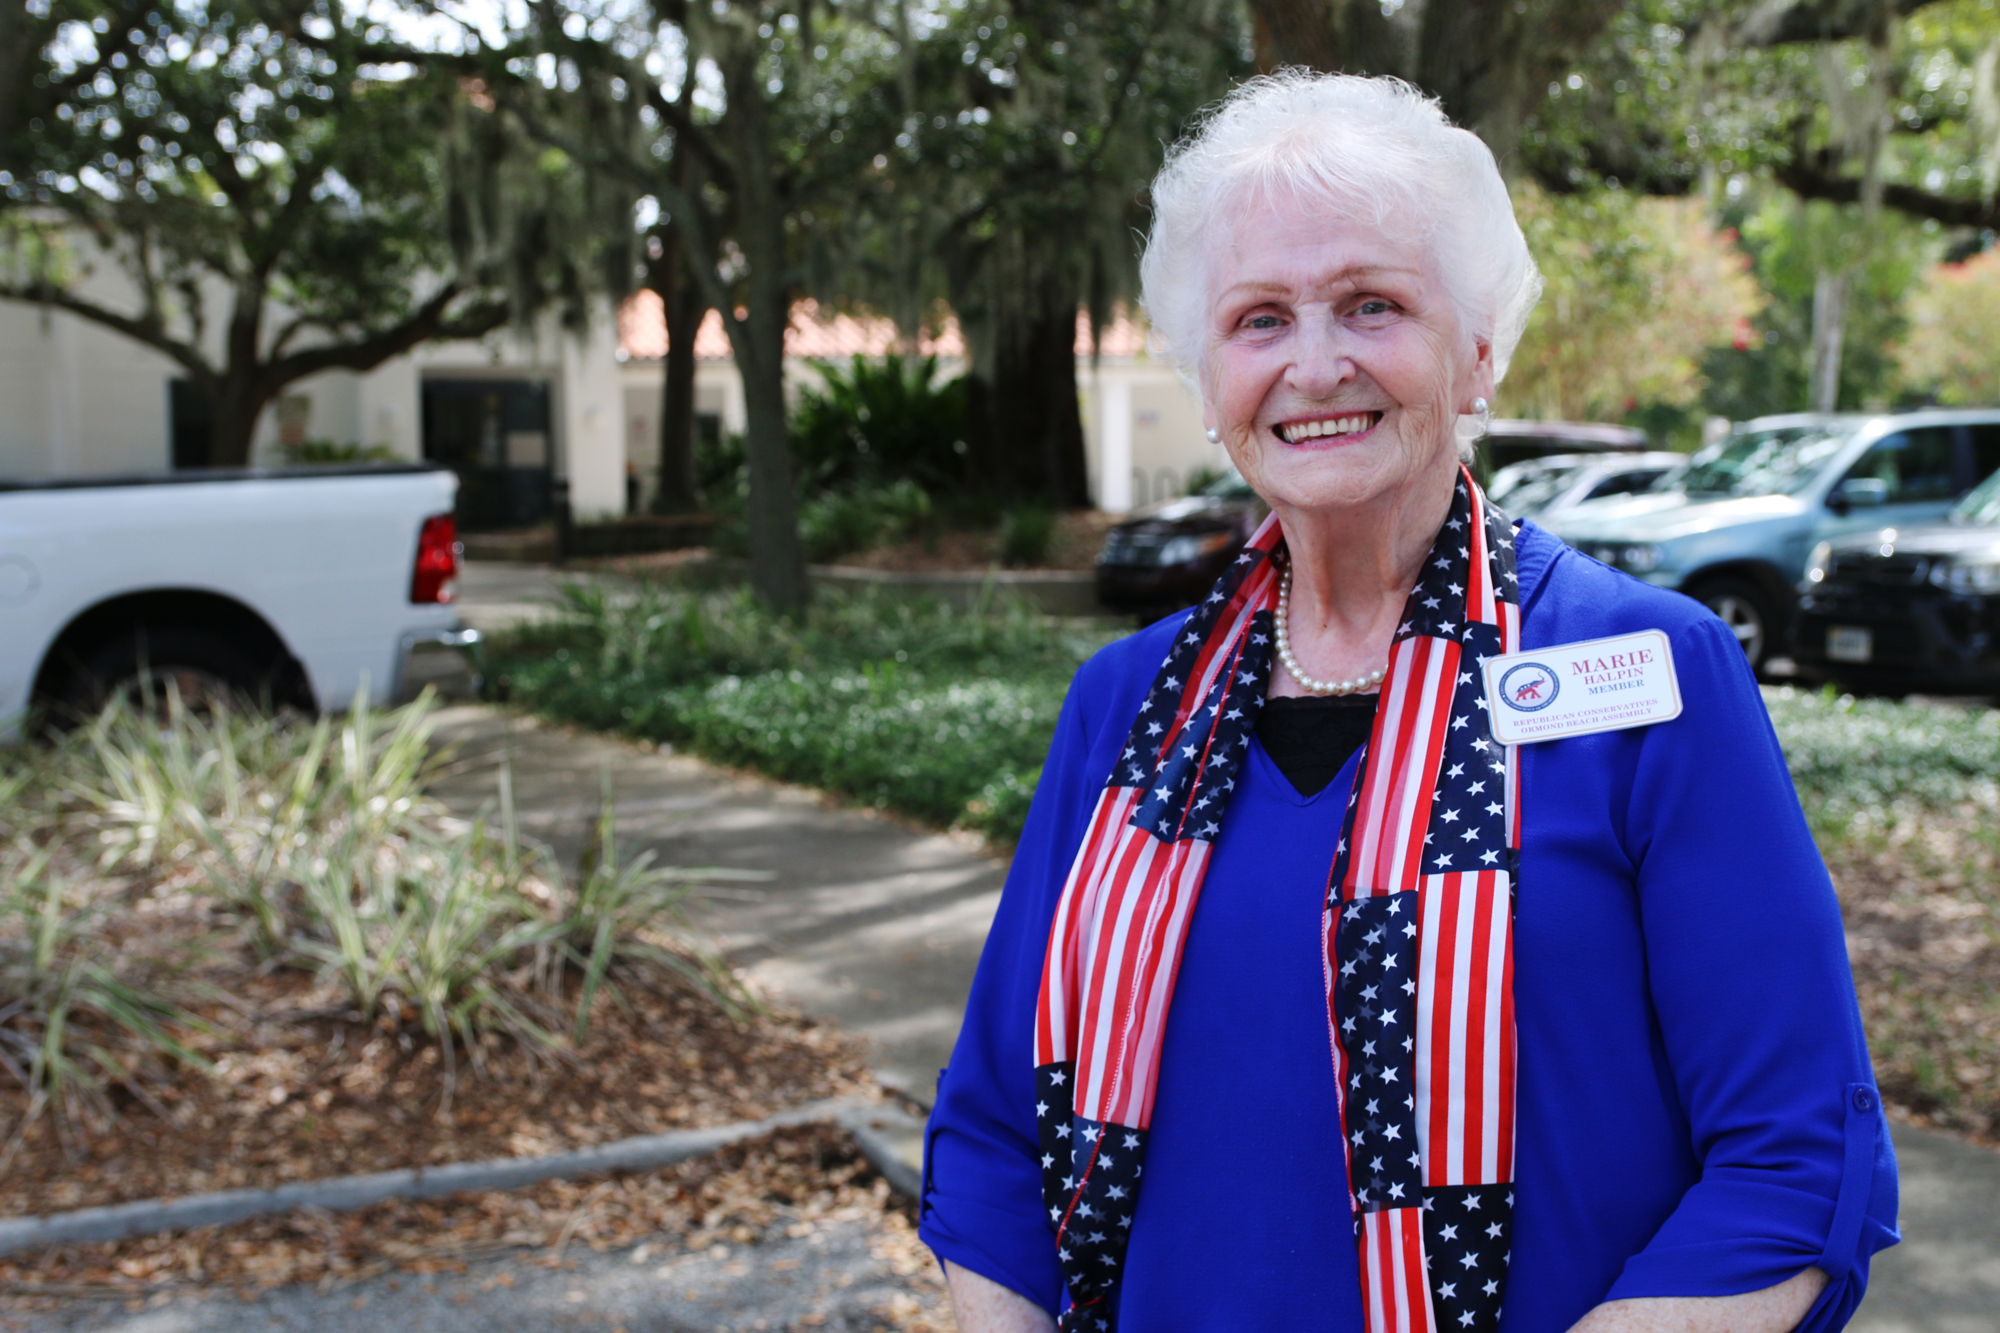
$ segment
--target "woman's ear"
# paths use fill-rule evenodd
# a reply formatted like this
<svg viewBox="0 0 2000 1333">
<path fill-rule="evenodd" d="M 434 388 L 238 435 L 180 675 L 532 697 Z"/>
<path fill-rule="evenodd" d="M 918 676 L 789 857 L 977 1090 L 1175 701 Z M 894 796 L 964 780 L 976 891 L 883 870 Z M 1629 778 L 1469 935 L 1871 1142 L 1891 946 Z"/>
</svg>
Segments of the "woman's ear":
<svg viewBox="0 0 2000 1333">
<path fill-rule="evenodd" d="M 1461 414 L 1475 414 L 1471 404 L 1474 399 L 1484 399 L 1491 402 L 1495 395 L 1497 385 L 1494 373 L 1493 349 L 1490 341 L 1474 340 L 1475 358 L 1467 377 L 1467 385 L 1458 409 Z"/>
</svg>

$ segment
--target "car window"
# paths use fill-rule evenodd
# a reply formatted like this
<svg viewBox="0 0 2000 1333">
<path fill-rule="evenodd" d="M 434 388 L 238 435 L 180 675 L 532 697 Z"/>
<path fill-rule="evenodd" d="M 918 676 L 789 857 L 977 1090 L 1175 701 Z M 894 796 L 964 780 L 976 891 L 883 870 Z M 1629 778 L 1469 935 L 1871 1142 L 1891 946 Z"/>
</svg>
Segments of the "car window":
<svg viewBox="0 0 2000 1333">
<path fill-rule="evenodd" d="M 1697 454 L 1678 479 L 1678 488 L 1692 495 L 1756 496 L 1794 493 L 1808 486 L 1833 454 L 1841 448 L 1849 436 L 1820 427 L 1793 426 L 1732 434 Z"/>
<path fill-rule="evenodd" d="M 1974 477 L 1985 478 L 2000 471 L 2000 423 L 1980 423 L 1968 427 L 1972 445 Z"/>
<path fill-rule="evenodd" d="M 1496 504 L 1503 503 L 1508 496 L 1523 487 L 1537 483 L 1552 475 L 1562 475 L 1575 469 L 1579 464 L 1553 464 L 1539 460 L 1529 460 L 1512 464 L 1497 471 L 1486 488 L 1487 498 Z"/>
<path fill-rule="evenodd" d="M 1914 503 L 1949 500 L 1958 492 L 1954 479 L 1953 427 L 1937 426 L 1899 431 L 1878 441 L 1848 471 L 1843 480 L 1878 480 L 1886 483 L 1885 503 Z"/>
<path fill-rule="evenodd" d="M 1549 503 L 1571 484 L 1582 465 L 1578 464 L 1537 466 L 1517 465 L 1521 470 L 1518 480 L 1509 485 L 1502 493 L 1489 492 L 1489 499 L 1513 515 L 1529 515 Z"/>
<path fill-rule="evenodd" d="M 1252 497 L 1255 493 L 1248 483 L 1235 468 L 1231 467 L 1221 477 L 1201 488 L 1200 494 L 1214 498 L 1235 499 Z"/>
<path fill-rule="evenodd" d="M 1591 488 L 1585 499 L 1593 499 L 1605 496 L 1633 494 L 1648 489 L 1666 469 L 1653 468 L 1618 473 L 1603 479 Z"/>
<path fill-rule="evenodd" d="M 1996 470 L 1964 497 L 1950 514 L 1954 522 L 1991 525 L 2000 524 L 2000 470 Z"/>
</svg>

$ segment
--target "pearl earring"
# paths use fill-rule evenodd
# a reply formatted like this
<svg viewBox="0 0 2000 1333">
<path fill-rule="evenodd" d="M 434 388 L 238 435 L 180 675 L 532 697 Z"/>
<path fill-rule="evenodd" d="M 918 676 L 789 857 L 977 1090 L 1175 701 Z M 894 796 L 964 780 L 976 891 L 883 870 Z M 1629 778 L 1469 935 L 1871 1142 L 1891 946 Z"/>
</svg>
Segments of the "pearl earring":
<svg viewBox="0 0 2000 1333">
<path fill-rule="evenodd" d="M 1206 430 L 1206 437 L 1211 444 L 1219 444 L 1221 440 L 1219 429 L 1211 427 Z"/>
<path fill-rule="evenodd" d="M 1487 416 L 1490 410 L 1490 405 L 1484 397 L 1476 397 L 1472 403 L 1473 413 L 1482 417 Z"/>
</svg>

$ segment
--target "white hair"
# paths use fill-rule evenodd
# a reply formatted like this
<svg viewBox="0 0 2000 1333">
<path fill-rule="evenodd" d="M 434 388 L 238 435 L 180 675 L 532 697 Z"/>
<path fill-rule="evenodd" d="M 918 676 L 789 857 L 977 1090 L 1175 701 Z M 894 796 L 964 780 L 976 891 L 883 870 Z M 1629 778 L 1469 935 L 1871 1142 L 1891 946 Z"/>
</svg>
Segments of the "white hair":
<svg viewBox="0 0 2000 1333">
<path fill-rule="evenodd" d="M 1280 199 L 1340 217 L 1413 230 L 1428 251 L 1464 329 L 1491 346 L 1495 383 L 1503 377 L 1542 285 L 1491 151 L 1474 134 L 1451 125 L 1436 102 L 1401 80 L 1286 70 L 1248 80 L 1217 105 L 1171 150 L 1152 187 L 1154 221 L 1140 265 L 1143 299 L 1156 336 L 1179 369 L 1202 385 L 1210 310 L 1208 264 L 1221 221 L 1249 198 Z"/>
</svg>

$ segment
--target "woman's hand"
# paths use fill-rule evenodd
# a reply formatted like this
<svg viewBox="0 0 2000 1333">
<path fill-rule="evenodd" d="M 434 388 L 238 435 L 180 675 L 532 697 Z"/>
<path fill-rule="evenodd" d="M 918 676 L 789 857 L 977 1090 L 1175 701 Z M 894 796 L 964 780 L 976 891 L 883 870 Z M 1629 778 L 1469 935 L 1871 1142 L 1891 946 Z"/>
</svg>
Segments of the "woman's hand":
<svg viewBox="0 0 2000 1333">
<path fill-rule="evenodd" d="M 1052 1333 L 1056 1323 L 1045 1310 L 1017 1293 L 978 1274 L 946 1262 L 944 1268 L 958 1329 L 963 1333 Z"/>
<path fill-rule="evenodd" d="M 1828 1275 L 1811 1266 L 1785 1282 L 1763 1290 L 1726 1297 L 1670 1297 L 1616 1300 L 1596 1306 L 1569 1333 L 1787 1333 L 1796 1328 L 1825 1286 Z"/>
</svg>

